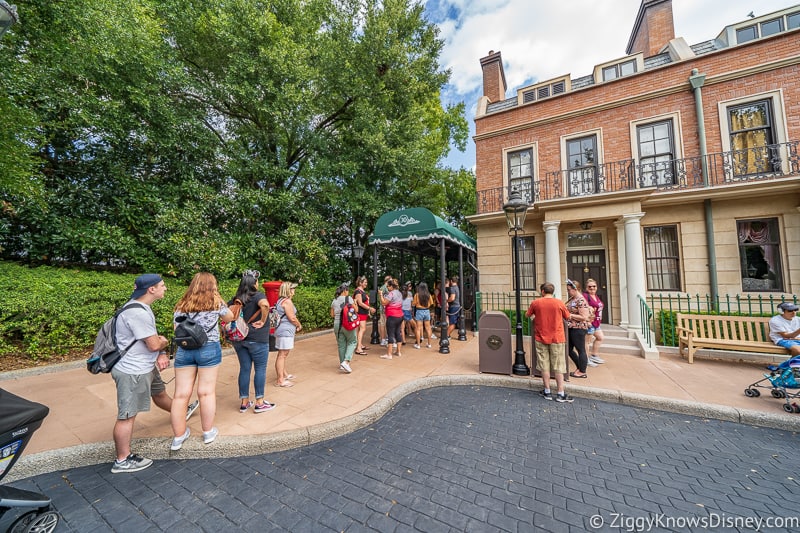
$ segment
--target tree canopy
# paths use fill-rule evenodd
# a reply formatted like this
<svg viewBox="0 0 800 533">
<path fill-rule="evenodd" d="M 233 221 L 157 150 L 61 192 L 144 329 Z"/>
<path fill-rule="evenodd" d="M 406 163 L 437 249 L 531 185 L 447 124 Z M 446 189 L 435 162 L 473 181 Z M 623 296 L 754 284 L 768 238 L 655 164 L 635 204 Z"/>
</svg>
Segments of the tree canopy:
<svg viewBox="0 0 800 533">
<path fill-rule="evenodd" d="M 463 104 L 443 107 L 439 92 L 450 76 L 437 62 L 442 46 L 436 26 L 426 21 L 422 4 L 409 0 L 228 0 L 219 3 L 188 0 L 32 0 L 20 9 L 23 20 L 0 41 L 0 202 L 0 252 L 3 257 L 46 263 L 64 262 L 161 271 L 185 277 L 202 268 L 224 277 L 254 266 L 271 278 L 343 279 L 352 243 L 364 243 L 373 223 L 385 210 L 422 205 L 469 232 L 465 216 L 475 211 L 473 173 L 440 166 L 452 144 L 462 149 L 468 135 Z"/>
</svg>

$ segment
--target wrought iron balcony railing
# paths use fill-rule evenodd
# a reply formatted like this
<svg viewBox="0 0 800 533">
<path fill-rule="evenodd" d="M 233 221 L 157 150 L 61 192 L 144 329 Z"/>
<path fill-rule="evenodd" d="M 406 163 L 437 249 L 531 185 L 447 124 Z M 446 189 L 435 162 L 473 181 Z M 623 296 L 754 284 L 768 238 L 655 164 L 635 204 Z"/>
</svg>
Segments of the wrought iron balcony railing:
<svg viewBox="0 0 800 533">
<path fill-rule="evenodd" d="M 640 162 L 630 159 L 575 169 L 560 170 L 542 173 L 543 179 L 528 178 L 514 179 L 512 185 L 518 188 L 528 203 L 651 188 L 660 191 L 667 191 L 721 186 L 747 182 L 756 182 L 800 175 L 800 140 L 746 149 L 740 149 L 694 157 L 657 161 Z M 477 214 L 499 212 L 508 198 L 510 186 L 486 189 L 477 191 Z M 707 168 L 708 184 L 704 182 L 703 167 Z"/>
</svg>

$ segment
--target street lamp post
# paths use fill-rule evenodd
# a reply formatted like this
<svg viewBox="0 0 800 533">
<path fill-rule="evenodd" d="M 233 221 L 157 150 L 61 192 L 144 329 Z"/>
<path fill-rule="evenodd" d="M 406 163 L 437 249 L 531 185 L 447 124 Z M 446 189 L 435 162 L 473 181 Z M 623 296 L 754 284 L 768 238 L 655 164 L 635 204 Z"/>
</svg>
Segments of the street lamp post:
<svg viewBox="0 0 800 533">
<path fill-rule="evenodd" d="M 363 246 L 357 243 L 353 247 L 353 256 L 357 262 L 357 270 L 356 277 L 360 277 L 360 262 L 363 256 L 365 249 Z"/>
<path fill-rule="evenodd" d="M 9 27 L 20 20 L 16 11 L 16 6 L 8 4 L 5 0 L 0 0 L 0 37 L 10 28 Z"/>
<path fill-rule="evenodd" d="M 523 227 L 529 204 L 523 200 L 522 196 L 515 186 L 511 191 L 508 201 L 503 207 L 509 228 L 509 233 L 514 232 L 513 250 L 514 256 L 514 265 L 516 308 L 516 347 L 514 364 L 512 369 L 513 375 L 530 375 L 530 369 L 526 363 L 525 353 L 523 347 L 523 333 L 520 304 L 521 293 L 520 282 L 518 233 Z"/>
</svg>

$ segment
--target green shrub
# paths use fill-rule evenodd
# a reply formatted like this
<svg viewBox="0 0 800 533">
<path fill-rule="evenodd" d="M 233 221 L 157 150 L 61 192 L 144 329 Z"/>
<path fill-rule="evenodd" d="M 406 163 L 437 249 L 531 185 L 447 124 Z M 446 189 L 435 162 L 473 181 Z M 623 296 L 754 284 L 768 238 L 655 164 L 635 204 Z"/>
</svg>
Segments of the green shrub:
<svg viewBox="0 0 800 533">
<path fill-rule="evenodd" d="M 11 353 L 25 355 L 33 359 L 44 359 L 78 350 L 89 353 L 98 330 L 117 308 L 129 299 L 136 275 L 101 272 L 43 266 L 31 268 L 8 262 L 0 262 L 0 338 L 0 356 Z M 328 313 L 335 288 L 299 286 L 294 300 L 305 331 L 331 327 L 332 321 Z M 167 291 L 164 299 L 156 302 L 152 306 L 157 322 L 158 331 L 170 338 L 172 330 L 172 310 L 188 284 L 172 279 L 166 279 Z M 220 280 L 220 291 L 224 299 L 232 298 L 238 286 L 238 280 Z"/>
</svg>

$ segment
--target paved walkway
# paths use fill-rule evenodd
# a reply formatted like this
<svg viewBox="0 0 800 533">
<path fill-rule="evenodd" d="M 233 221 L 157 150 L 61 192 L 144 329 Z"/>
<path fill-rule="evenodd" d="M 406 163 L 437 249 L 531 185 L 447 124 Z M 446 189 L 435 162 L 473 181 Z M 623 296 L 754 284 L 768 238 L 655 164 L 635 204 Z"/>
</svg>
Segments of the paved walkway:
<svg viewBox="0 0 800 533">
<path fill-rule="evenodd" d="M 287 369 L 297 376 L 294 388 L 275 387 L 274 364 L 268 368 L 267 400 L 277 404 L 276 409 L 262 414 L 240 413 L 237 388 L 238 362 L 230 352 L 222 360 L 217 391 L 217 424 L 222 436 L 212 445 L 204 446 L 199 437 L 201 430 L 197 414 L 188 423 L 193 435 L 179 452 L 169 453 L 171 431 L 167 414 L 153 406 L 153 411 L 138 415 L 135 430 L 136 452 L 154 458 L 185 458 L 220 457 L 283 450 L 340 436 L 373 423 L 410 392 L 438 385 L 492 385 L 537 390 L 541 387 L 541 379 L 478 373 L 478 336 L 468 332 L 468 341 L 451 341 L 451 354 L 442 355 L 434 348 L 417 350 L 407 344 L 401 357 L 389 361 L 378 358 L 384 349 L 372 345 L 367 356 L 354 356 L 352 375 L 339 372 L 334 337 L 330 332 L 301 338 L 288 358 Z M 690 365 L 676 355 L 664 354 L 654 362 L 636 356 L 603 354 L 608 363 L 589 370 L 589 379 L 572 380 L 567 389 L 581 402 L 585 399 L 599 399 L 714 418 L 800 431 L 800 415 L 783 413 L 783 401 L 767 395 L 751 399 L 742 394 L 746 386 L 762 377 L 762 365 L 701 360 Z M 32 439 L 23 456 L 6 480 L 30 476 L 51 470 L 108 462 L 113 456 L 111 430 L 116 411 L 114 381 L 107 375 L 89 375 L 81 364 L 38 372 L 30 371 L 0 374 L 0 388 L 49 406 L 50 414 Z M 172 377 L 172 368 L 163 372 L 166 381 Z"/>
</svg>

